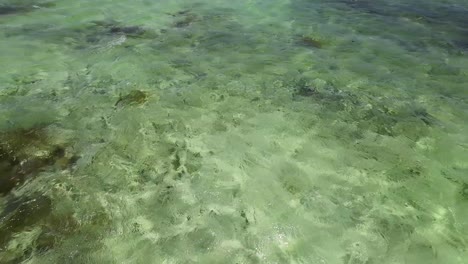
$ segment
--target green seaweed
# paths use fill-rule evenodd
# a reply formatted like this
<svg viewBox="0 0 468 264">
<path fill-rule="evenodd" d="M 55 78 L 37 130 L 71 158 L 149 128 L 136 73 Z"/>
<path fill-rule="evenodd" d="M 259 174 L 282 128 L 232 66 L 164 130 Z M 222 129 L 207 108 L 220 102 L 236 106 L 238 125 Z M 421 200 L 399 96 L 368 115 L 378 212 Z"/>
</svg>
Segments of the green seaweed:
<svg viewBox="0 0 468 264">
<path fill-rule="evenodd" d="M 6 249 L 10 242 L 14 242 L 15 236 L 33 229 L 39 229 L 39 235 L 25 245 L 24 251 L 2 256 L 1 261 L 9 260 L 17 263 L 29 258 L 34 253 L 44 253 L 60 245 L 66 246 L 67 240 L 73 238 L 78 240 L 84 238 L 93 240 L 78 246 L 82 250 L 98 243 L 99 234 L 95 233 L 97 229 L 104 229 L 108 226 L 110 219 L 102 207 L 95 207 L 83 217 L 75 215 L 76 211 L 71 208 L 56 210 L 56 206 L 51 197 L 44 194 L 34 193 L 16 197 L 10 196 L 6 201 L 0 216 L 0 249 Z"/>
<path fill-rule="evenodd" d="M 73 155 L 68 155 L 65 150 L 66 146 L 55 144 L 51 142 L 50 137 L 46 130 L 46 126 L 42 125 L 38 125 L 33 127 L 25 129 L 23 128 L 11 130 L 0 133 L 0 194 L 4 195 L 9 193 L 13 189 L 23 183 L 28 179 L 34 178 L 42 171 L 53 168 L 53 165 L 63 169 L 71 167 L 78 157 Z"/>
<path fill-rule="evenodd" d="M 0 248 L 2 248 L 11 238 L 14 233 L 20 232 L 29 227 L 41 221 L 51 213 L 52 205 L 50 198 L 41 194 L 32 194 L 22 197 L 14 197 L 9 199 L 6 203 L 5 208 L 0 215 Z"/>
</svg>

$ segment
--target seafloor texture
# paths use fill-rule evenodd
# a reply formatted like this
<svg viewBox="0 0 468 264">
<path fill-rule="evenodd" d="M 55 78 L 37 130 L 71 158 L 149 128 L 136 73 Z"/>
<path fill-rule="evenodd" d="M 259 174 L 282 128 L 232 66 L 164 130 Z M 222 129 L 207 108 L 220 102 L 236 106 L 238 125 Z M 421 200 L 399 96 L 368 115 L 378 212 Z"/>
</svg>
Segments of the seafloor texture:
<svg viewBox="0 0 468 264">
<path fill-rule="evenodd" d="M 173 0 L 169 1 L 131 0 L 0 0 L 0 263 L 284 263 L 339 264 L 464 264 L 468 258 L 468 49 L 468 3 L 462 0 L 235 0 Z"/>
</svg>

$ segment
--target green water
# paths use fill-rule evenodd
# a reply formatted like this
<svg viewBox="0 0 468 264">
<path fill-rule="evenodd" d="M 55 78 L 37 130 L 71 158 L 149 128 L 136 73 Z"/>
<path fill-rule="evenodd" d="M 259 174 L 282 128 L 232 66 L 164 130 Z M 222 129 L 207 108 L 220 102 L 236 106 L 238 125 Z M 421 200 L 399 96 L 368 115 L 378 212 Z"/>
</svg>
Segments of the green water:
<svg viewBox="0 0 468 264">
<path fill-rule="evenodd" d="M 258 263 L 391 264 L 468 263 L 468 139 L 468 5 L 464 0 L 427 1 L 305 0 L 173 0 L 169 1 L 91 0 L 70 1 L 0 0 L 0 263 Z"/>
</svg>

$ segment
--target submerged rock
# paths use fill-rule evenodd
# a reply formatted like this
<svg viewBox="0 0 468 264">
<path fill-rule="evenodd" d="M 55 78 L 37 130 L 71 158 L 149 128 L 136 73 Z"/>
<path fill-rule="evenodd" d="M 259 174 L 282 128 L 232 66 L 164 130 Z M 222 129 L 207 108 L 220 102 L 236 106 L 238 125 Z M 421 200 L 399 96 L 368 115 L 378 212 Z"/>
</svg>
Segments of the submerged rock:
<svg viewBox="0 0 468 264">
<path fill-rule="evenodd" d="M 183 10 L 175 13 L 170 13 L 168 14 L 172 16 L 177 19 L 176 20 L 172 25 L 173 27 L 180 28 L 188 27 L 189 26 L 194 22 L 199 20 L 199 17 L 195 14 L 190 11 L 192 10 Z"/>
<path fill-rule="evenodd" d="M 173 26 L 178 28 L 182 28 L 190 26 L 193 22 L 197 21 L 197 16 L 191 14 L 184 17 L 185 18 L 180 19 L 173 23 Z"/>
<path fill-rule="evenodd" d="M 138 90 L 134 90 L 127 94 L 128 95 L 120 96 L 119 98 L 115 104 L 115 107 L 119 108 L 122 107 L 134 105 L 140 105 L 144 103 L 148 100 L 148 93 L 144 91 Z"/>
<path fill-rule="evenodd" d="M 312 48 L 317 48 L 319 49 L 323 47 L 323 42 L 319 40 L 316 38 L 309 36 L 302 36 L 298 38 L 297 43 L 302 46 Z"/>
</svg>

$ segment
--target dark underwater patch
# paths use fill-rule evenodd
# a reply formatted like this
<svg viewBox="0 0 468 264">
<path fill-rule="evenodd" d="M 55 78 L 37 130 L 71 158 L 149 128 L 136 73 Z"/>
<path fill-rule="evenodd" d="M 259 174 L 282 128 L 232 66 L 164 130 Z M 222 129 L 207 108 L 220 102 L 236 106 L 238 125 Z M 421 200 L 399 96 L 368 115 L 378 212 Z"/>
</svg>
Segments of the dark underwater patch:
<svg viewBox="0 0 468 264">
<path fill-rule="evenodd" d="M 101 20 L 99 21 L 91 21 L 85 22 L 77 26 L 69 27 L 61 27 L 60 25 L 42 24 L 28 24 L 20 27 L 8 28 L 5 29 L 5 37 L 11 37 L 20 36 L 22 37 L 38 39 L 48 42 L 62 44 L 78 50 L 84 50 L 111 47 L 122 45 L 129 48 L 139 42 L 149 39 L 153 39 L 158 36 L 155 31 L 139 25 L 128 25 L 112 20 Z"/>
<path fill-rule="evenodd" d="M 42 3 L 40 2 L 36 3 L 33 1 L 11 1 L 8 3 L 0 3 L 0 16 L 5 15 L 11 15 L 27 13 L 36 10 L 43 8 L 48 8 L 53 7 L 56 5 L 54 3 L 50 2 L 46 2 Z"/>
<path fill-rule="evenodd" d="M 382 18 L 382 20 L 393 21 L 393 23 L 387 23 L 387 27 L 395 27 L 396 36 L 400 27 L 401 29 L 415 27 L 409 22 L 425 25 L 429 30 L 427 33 L 415 30 L 416 34 L 412 40 L 406 38 L 406 42 L 411 42 L 418 41 L 417 38 L 427 39 L 426 45 L 435 45 L 444 48 L 451 48 L 467 50 L 466 39 L 466 29 L 468 26 L 468 8 L 466 7 L 441 3 L 419 1 L 415 2 L 396 3 L 388 1 L 350 0 L 337 1 L 341 2 L 353 10 Z M 403 19 L 409 20 L 406 23 Z"/>
<path fill-rule="evenodd" d="M 115 104 L 116 109 L 117 108 L 122 108 L 122 107 L 134 105 L 134 106 L 143 104 L 147 101 L 149 96 L 147 92 L 139 90 L 132 90 L 132 91 L 125 95 L 121 95 Z"/>
<path fill-rule="evenodd" d="M 0 216 L 0 248 L 4 247 L 4 246 L 15 232 L 20 232 L 29 227 L 36 224 L 49 215 L 52 209 L 52 202 L 49 198 L 41 194 L 30 194 L 29 196 L 19 197 L 14 197 L 7 200 L 6 205 Z"/>
<path fill-rule="evenodd" d="M 310 36 L 302 35 L 297 38 L 296 43 L 301 46 L 311 48 L 316 48 L 318 49 L 323 48 L 324 45 L 323 41 L 322 41 L 317 38 Z"/>
<path fill-rule="evenodd" d="M 453 4 L 422 1 L 399 2 L 383 0 L 333 0 L 325 3 L 321 1 L 297 0 L 292 2 L 291 8 L 294 10 L 293 15 L 302 20 L 301 24 L 307 24 L 310 19 L 305 10 L 309 9 L 320 14 L 327 12 L 330 8 L 336 11 L 334 15 L 342 17 L 343 24 L 349 21 L 349 25 L 358 32 L 365 35 L 373 35 L 392 40 L 399 44 L 404 48 L 410 51 L 424 51 L 429 47 L 437 47 L 456 52 L 468 50 L 468 39 L 467 35 L 468 21 L 468 6 L 457 5 Z M 369 23 L 374 24 L 369 27 Z"/>
<path fill-rule="evenodd" d="M 26 181 L 33 178 L 43 171 L 48 169 L 52 169 L 56 166 L 60 167 L 64 169 L 71 165 L 76 160 L 76 156 L 71 156 L 65 152 L 66 146 L 54 144 L 51 140 L 51 135 L 48 134 L 44 125 L 40 125 L 26 129 L 22 128 L 3 132 L 0 133 L 0 195 L 5 195 L 11 192 L 15 188 L 21 185 Z"/>
<path fill-rule="evenodd" d="M 330 84 L 324 87 L 317 88 L 305 78 L 299 78 L 288 83 L 292 89 L 292 99 L 296 101 L 309 102 L 318 105 L 322 111 L 317 114 L 324 115 L 336 114 L 342 120 L 346 122 L 356 124 L 359 131 L 372 131 L 377 134 L 394 137 L 402 135 L 415 140 L 425 135 L 430 127 L 437 126 L 440 122 L 422 106 L 412 101 L 404 102 L 395 98 L 385 98 L 375 97 L 366 93 L 358 93 L 339 89 Z"/>
</svg>

